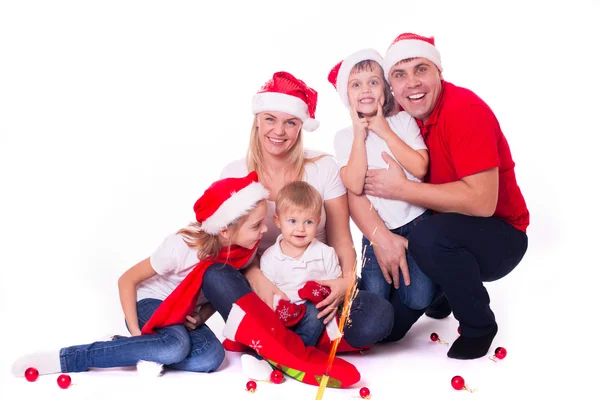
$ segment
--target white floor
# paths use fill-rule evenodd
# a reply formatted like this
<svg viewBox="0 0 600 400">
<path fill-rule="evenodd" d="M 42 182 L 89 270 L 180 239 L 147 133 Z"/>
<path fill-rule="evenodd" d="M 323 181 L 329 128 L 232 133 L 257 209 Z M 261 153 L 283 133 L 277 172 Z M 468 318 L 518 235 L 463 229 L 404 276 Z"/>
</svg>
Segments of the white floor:
<svg viewBox="0 0 600 400">
<path fill-rule="evenodd" d="M 362 385 L 371 388 L 372 399 L 433 398 L 458 398 L 463 395 L 484 398 L 507 398 L 511 396 L 544 395 L 561 392 L 572 397 L 594 382 L 585 378 L 597 369 L 598 358 L 592 355 L 598 345 L 594 330 L 576 332 L 572 320 L 560 318 L 566 307 L 559 307 L 560 296 L 556 297 L 550 280 L 534 279 L 535 272 L 542 268 L 554 270 L 534 248 L 515 272 L 501 281 L 487 285 L 500 328 L 492 347 L 503 346 L 509 353 L 504 360 L 494 362 L 486 357 L 471 361 L 460 361 L 446 358 L 447 345 L 431 342 L 429 336 L 435 330 L 444 341 L 452 342 L 457 336 L 457 321 L 451 316 L 441 322 L 423 317 L 413 328 L 407 337 L 399 343 L 377 346 L 366 354 L 344 356 L 360 369 L 362 381 L 352 389 L 327 389 L 323 399 L 350 399 L 357 395 Z M 96 370 L 72 375 L 73 385 L 65 391 L 58 388 L 55 375 L 40 377 L 34 384 L 10 375 L 10 364 L 17 355 L 37 349 L 85 342 L 75 340 L 73 334 L 61 334 L 55 326 L 40 327 L 36 325 L 36 315 L 46 307 L 53 310 L 60 304 L 49 300 L 32 313 L 30 321 L 22 326 L 21 330 L 4 329 L 1 354 L 0 399 L 27 398 L 70 399 L 99 399 L 160 398 L 167 395 L 195 399 L 314 399 L 318 388 L 287 379 L 280 385 L 260 383 L 255 394 L 245 392 L 246 377 L 242 374 L 239 354 L 229 353 L 219 372 L 211 374 L 197 374 L 168 371 L 163 377 L 149 380 L 138 377 L 134 369 Z M 101 321 L 83 330 L 76 318 L 64 318 L 59 314 L 58 318 L 74 331 L 87 332 L 89 341 L 96 340 L 91 333 L 100 329 Z M 476 389 L 475 393 L 455 392 L 449 382 L 454 375 L 463 375 L 468 387 Z M 112 329 L 119 326 L 118 316 L 100 314 L 96 317 Z M 219 317 L 213 317 L 208 323 L 219 335 L 224 323 Z M 6 317 L 11 318 L 19 313 L 8 310 Z M 70 309 L 77 310 L 77 303 Z"/>
</svg>

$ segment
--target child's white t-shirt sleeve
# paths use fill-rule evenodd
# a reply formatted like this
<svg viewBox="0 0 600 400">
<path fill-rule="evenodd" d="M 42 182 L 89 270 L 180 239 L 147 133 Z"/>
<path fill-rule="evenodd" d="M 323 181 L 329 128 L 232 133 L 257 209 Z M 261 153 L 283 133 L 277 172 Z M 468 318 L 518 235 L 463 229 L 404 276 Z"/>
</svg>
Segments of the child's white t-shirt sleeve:
<svg viewBox="0 0 600 400">
<path fill-rule="evenodd" d="M 325 201 L 339 197 L 347 193 L 347 191 L 342 181 L 338 164 L 332 156 L 324 156 L 319 162 L 319 169 L 318 167 L 319 176 L 323 181 L 324 186 L 323 199 Z"/>
<path fill-rule="evenodd" d="M 391 128 L 405 143 L 415 150 L 427 150 L 427 147 L 421 134 L 420 129 L 415 119 L 405 112 L 401 112 L 396 116 L 391 118 L 392 124 Z"/>
<path fill-rule="evenodd" d="M 325 246 L 323 253 L 324 257 L 323 258 L 325 269 L 327 275 L 327 279 L 333 279 L 338 278 L 342 276 L 342 270 L 339 261 L 339 259 L 333 247 Z"/>
<path fill-rule="evenodd" d="M 344 167 L 348 164 L 351 153 L 353 140 L 353 133 L 351 129 L 347 128 L 337 132 L 334 138 L 334 147 L 336 158 L 340 168 Z"/>
<path fill-rule="evenodd" d="M 150 259 L 151 266 L 159 275 L 176 274 L 185 266 L 184 264 L 185 257 L 189 249 L 182 236 L 177 234 L 172 234 L 167 236 L 155 251 L 151 254 Z"/>
</svg>

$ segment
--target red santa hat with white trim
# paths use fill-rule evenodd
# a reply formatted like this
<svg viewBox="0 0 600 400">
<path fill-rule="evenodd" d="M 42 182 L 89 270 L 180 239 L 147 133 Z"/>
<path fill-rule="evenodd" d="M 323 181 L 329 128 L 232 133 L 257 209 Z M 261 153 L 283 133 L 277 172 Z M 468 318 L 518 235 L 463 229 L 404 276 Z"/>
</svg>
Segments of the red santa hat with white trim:
<svg viewBox="0 0 600 400">
<path fill-rule="evenodd" d="M 441 56 L 435 45 L 434 37 L 426 37 L 411 33 L 402 33 L 395 39 L 388 49 L 384 59 L 384 76 L 389 82 L 389 73 L 393 66 L 400 61 L 411 58 L 426 58 L 436 65 L 440 72 L 442 72 Z"/>
<path fill-rule="evenodd" d="M 288 113 L 300 119 L 303 123 L 302 127 L 307 131 L 315 131 L 319 126 L 319 122 L 315 118 L 315 114 L 318 95 L 316 91 L 308 86 L 302 81 L 296 78 L 291 73 L 283 72 L 276 72 L 273 76 L 254 96 L 252 102 L 252 110 L 253 114 L 266 111 L 276 111 Z"/>
<path fill-rule="evenodd" d="M 194 208 L 196 219 L 201 225 L 200 229 L 210 234 L 214 235 L 218 234 L 221 229 L 225 228 L 253 210 L 258 202 L 269 197 L 269 191 L 258 181 L 258 176 L 256 172 L 252 170 L 247 176 L 240 178 L 227 178 L 214 182 L 195 203 Z"/>
<path fill-rule="evenodd" d="M 383 71 L 384 65 L 384 61 L 382 56 L 375 50 L 371 48 L 368 48 L 357 51 L 335 65 L 330 72 L 328 76 L 328 80 L 337 90 L 343 104 L 349 109 L 350 105 L 348 97 L 348 92 L 347 88 L 350 75 L 353 67 L 361 61 L 370 60 L 374 61 L 380 65 Z"/>
</svg>

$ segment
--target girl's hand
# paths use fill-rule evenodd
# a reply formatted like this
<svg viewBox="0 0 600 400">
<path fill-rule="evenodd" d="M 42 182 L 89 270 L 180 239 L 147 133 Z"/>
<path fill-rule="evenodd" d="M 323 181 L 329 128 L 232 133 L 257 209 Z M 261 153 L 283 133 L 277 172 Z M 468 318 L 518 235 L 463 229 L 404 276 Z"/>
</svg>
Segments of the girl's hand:
<svg viewBox="0 0 600 400">
<path fill-rule="evenodd" d="M 194 330 L 201 326 L 206 321 L 203 321 L 201 316 L 199 312 L 192 312 L 191 314 L 186 316 L 186 321 L 184 322 L 184 326 L 189 330 Z"/>
<path fill-rule="evenodd" d="M 327 298 L 316 305 L 317 309 L 322 310 L 316 317 L 320 319 L 325 316 L 323 323 L 326 324 L 336 316 L 339 304 L 342 304 L 347 290 L 350 284 L 350 280 L 341 277 L 336 279 L 331 280 L 315 281 L 321 285 L 327 286 L 331 289 L 331 293 Z"/>
<path fill-rule="evenodd" d="M 134 328 L 136 329 L 132 329 L 131 328 L 130 333 L 132 337 L 137 336 L 141 336 L 142 334 L 140 329 L 138 328 Z"/>
<path fill-rule="evenodd" d="M 352 121 L 353 127 L 354 136 L 362 141 L 366 140 L 367 133 L 368 127 L 368 122 L 366 118 L 360 118 L 356 109 L 354 105 L 353 105 L 350 112 Z"/>
<path fill-rule="evenodd" d="M 387 140 L 391 131 L 388 123 L 383 114 L 382 104 L 378 103 L 377 113 L 375 116 L 368 118 L 368 129 L 372 131 L 383 140 Z"/>
</svg>

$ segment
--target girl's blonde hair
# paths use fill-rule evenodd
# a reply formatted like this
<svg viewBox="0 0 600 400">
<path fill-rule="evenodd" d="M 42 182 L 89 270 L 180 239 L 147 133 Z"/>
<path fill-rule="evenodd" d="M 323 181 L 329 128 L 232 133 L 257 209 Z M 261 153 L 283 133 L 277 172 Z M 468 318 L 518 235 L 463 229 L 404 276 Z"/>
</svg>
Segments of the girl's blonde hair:
<svg viewBox="0 0 600 400">
<path fill-rule="evenodd" d="M 219 241 L 219 233 L 213 235 L 206 232 L 201 229 L 201 224 L 197 222 L 191 222 L 188 226 L 177 231 L 177 234 L 181 235 L 188 246 L 193 249 L 197 249 L 197 256 L 200 261 L 210 258 L 216 258 L 222 247 Z M 265 200 L 261 200 L 254 205 L 247 213 L 230 223 L 226 228 L 230 230 L 230 241 L 234 238 L 243 224 L 248 218 L 251 211 L 255 209 L 258 204 Z"/>
<path fill-rule="evenodd" d="M 386 79 L 385 79 L 383 70 L 380 65 L 376 61 L 370 60 L 363 60 L 354 65 L 349 74 L 356 73 L 366 71 L 379 72 L 383 81 L 384 89 L 384 103 L 382 109 L 385 118 L 395 114 L 398 110 L 394 97 L 389 84 L 388 84 Z"/>
<path fill-rule="evenodd" d="M 278 216 L 289 211 L 305 211 L 316 217 L 320 218 L 322 209 L 323 201 L 321 196 L 319 193 L 313 186 L 306 182 L 300 181 L 295 181 L 287 184 L 280 190 L 276 198 L 276 213 Z"/>
<path fill-rule="evenodd" d="M 265 166 L 263 150 L 261 144 L 261 139 L 258 133 L 258 113 L 254 117 L 246 159 L 248 171 L 256 171 L 259 177 L 259 181 L 264 181 Z M 312 158 L 306 158 L 304 154 L 304 149 L 302 137 L 302 130 L 300 130 L 296 141 L 286 155 L 289 167 L 286 170 L 292 174 L 293 180 L 302 180 L 304 175 L 304 168 L 306 163 L 311 162 L 315 162 L 321 158 L 326 156 L 327 154 L 320 155 Z"/>
</svg>

